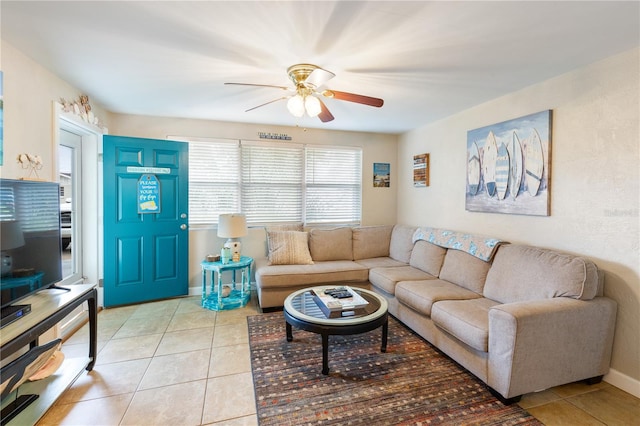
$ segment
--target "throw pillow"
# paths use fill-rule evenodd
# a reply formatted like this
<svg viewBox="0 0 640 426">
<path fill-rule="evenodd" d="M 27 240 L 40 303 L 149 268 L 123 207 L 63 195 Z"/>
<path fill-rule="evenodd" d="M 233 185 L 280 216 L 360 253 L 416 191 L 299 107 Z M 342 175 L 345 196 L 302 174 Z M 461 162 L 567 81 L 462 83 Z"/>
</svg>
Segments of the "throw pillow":
<svg viewBox="0 0 640 426">
<path fill-rule="evenodd" d="M 268 259 L 270 265 L 305 264 L 313 264 L 308 245 L 308 233 L 296 231 L 272 231 L 267 233 L 268 238 Z"/>
</svg>

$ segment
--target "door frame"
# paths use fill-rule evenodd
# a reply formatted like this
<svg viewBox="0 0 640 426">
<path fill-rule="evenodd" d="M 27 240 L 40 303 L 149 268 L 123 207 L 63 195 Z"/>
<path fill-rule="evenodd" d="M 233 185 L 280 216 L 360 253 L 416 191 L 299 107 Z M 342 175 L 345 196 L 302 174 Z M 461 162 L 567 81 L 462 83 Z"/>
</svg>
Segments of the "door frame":
<svg viewBox="0 0 640 426">
<path fill-rule="evenodd" d="M 65 193 L 65 199 L 71 198 L 72 212 L 72 225 L 71 230 L 73 243 L 71 253 L 73 269 L 70 276 L 65 276 L 63 266 L 63 280 L 59 283 L 62 285 L 69 285 L 83 282 L 83 274 L 82 226 L 75 226 L 76 223 L 82 224 L 83 211 L 81 207 L 82 193 L 82 163 L 81 159 L 82 151 L 82 136 L 77 134 L 75 131 L 71 131 L 64 125 L 60 127 L 58 134 L 65 132 L 70 135 L 73 135 L 73 140 L 68 139 L 63 142 L 61 137 L 58 147 L 58 159 L 60 159 L 61 146 L 69 148 L 71 152 L 71 177 L 72 181 L 70 194 Z"/>
<path fill-rule="evenodd" d="M 81 260 L 82 264 L 83 281 L 92 284 L 98 284 L 98 304 L 102 306 L 103 252 L 103 231 L 102 208 L 103 197 L 102 174 L 102 137 L 109 131 L 84 121 L 78 116 L 63 111 L 62 105 L 54 100 L 53 137 L 54 180 L 58 182 L 59 170 L 57 155 L 60 143 L 60 130 L 63 129 L 82 136 L 81 160 L 82 167 L 81 174 L 82 184 L 79 207 L 83 212 L 81 223 L 73 225 L 82 227 L 82 237 L 83 255 Z"/>
</svg>

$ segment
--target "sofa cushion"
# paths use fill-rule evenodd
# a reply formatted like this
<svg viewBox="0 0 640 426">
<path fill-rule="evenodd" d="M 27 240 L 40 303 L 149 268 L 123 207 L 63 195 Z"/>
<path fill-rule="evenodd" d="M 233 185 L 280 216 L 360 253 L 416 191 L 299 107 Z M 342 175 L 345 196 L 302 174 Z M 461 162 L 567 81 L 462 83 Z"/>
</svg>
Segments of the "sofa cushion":
<svg viewBox="0 0 640 426">
<path fill-rule="evenodd" d="M 369 226 L 355 227 L 352 229 L 353 249 L 353 259 L 355 260 L 382 257 L 388 257 L 391 235 L 393 229 L 393 225 L 384 225 L 380 226 Z"/>
<path fill-rule="evenodd" d="M 327 229 L 314 228 L 309 231 L 309 248 L 311 256 L 314 261 L 347 260 L 353 260 L 352 243 L 352 229 L 349 227 L 339 227 L 341 228 Z"/>
<path fill-rule="evenodd" d="M 436 302 L 443 300 L 462 300 L 480 298 L 481 296 L 476 293 L 449 282 L 438 279 L 431 280 L 409 281 L 399 281 L 395 287 L 395 295 L 399 302 L 426 316 L 431 316 L 432 305 Z"/>
<path fill-rule="evenodd" d="M 274 265 L 293 265 L 291 264 L 304 265 L 313 264 L 311 256 L 309 252 L 308 243 L 308 233 L 295 231 L 272 231 L 267 232 L 268 248 L 268 254 L 269 264 Z"/>
<path fill-rule="evenodd" d="M 391 238 L 389 246 L 389 256 L 394 259 L 409 264 L 411 253 L 414 245 L 413 242 L 413 234 L 417 228 L 404 225 L 395 225 L 391 234 Z M 378 242 L 379 245 L 382 242 Z"/>
<path fill-rule="evenodd" d="M 409 264 L 414 267 L 422 270 L 438 278 L 447 250 L 443 248 L 423 240 L 419 240 L 415 244 L 411 253 Z"/>
<path fill-rule="evenodd" d="M 488 352 L 489 309 L 499 303 L 486 298 L 480 298 L 468 300 L 450 300 L 435 302 L 431 311 L 431 317 L 435 325 L 471 347 L 479 351 Z"/>
<path fill-rule="evenodd" d="M 441 279 L 446 280 L 482 295 L 482 293 L 486 278 L 491 264 L 469 254 L 465 252 L 453 249 L 448 249 L 439 276 Z"/>
<path fill-rule="evenodd" d="M 316 262 L 310 265 L 282 265 L 260 266 L 256 268 L 256 280 L 257 284 L 261 289 L 268 288 L 275 288 L 298 287 L 302 286 L 309 287 L 320 284 L 329 283 L 358 282 L 366 282 L 368 277 L 368 269 L 352 261 L 343 261 L 336 261 Z"/>
<path fill-rule="evenodd" d="M 484 289 L 484 296 L 504 303 L 560 297 L 567 297 L 585 300 L 593 299 L 598 290 L 598 275 L 597 268 L 594 263 L 584 258 L 535 247 L 520 245 L 506 245 L 499 248 L 494 258 L 492 267 L 488 273 Z"/>
<path fill-rule="evenodd" d="M 395 288 L 397 283 L 401 281 L 426 280 L 436 278 L 421 270 L 407 265 L 406 265 L 404 266 L 390 267 L 374 268 L 369 270 L 369 280 L 372 285 L 381 289 L 391 294 L 395 294 Z"/>
<path fill-rule="evenodd" d="M 375 257 L 377 258 L 360 259 L 355 261 L 359 264 L 369 269 L 375 268 L 390 267 L 403 266 L 407 266 L 404 263 L 390 258 L 391 257 Z"/>
</svg>

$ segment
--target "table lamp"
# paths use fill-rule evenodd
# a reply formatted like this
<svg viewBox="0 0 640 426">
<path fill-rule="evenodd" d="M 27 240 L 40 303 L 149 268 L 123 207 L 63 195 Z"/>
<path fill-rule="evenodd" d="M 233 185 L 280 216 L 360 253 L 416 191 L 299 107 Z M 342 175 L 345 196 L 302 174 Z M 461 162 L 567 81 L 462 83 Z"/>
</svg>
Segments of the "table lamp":
<svg viewBox="0 0 640 426">
<path fill-rule="evenodd" d="M 13 269 L 12 264 L 12 258 L 8 251 L 19 247 L 24 246 L 25 242 L 21 226 L 18 221 L 2 221 L 0 224 L 0 239 L 1 261 L 1 275 L 3 276 L 10 275 Z"/>
<path fill-rule="evenodd" d="M 242 237 L 247 235 L 246 216 L 243 214 L 235 213 L 233 214 L 223 214 L 219 215 L 217 236 L 223 238 L 228 238 L 224 245 L 225 248 L 230 248 L 233 261 L 240 261 L 241 244 L 238 238 Z"/>
</svg>

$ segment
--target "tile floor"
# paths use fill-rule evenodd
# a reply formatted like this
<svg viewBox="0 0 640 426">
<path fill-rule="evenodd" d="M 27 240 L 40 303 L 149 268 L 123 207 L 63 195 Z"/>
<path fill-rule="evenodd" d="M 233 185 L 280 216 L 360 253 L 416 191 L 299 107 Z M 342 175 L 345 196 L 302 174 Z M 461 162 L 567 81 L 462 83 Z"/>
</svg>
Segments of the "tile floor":
<svg viewBox="0 0 640 426">
<path fill-rule="evenodd" d="M 246 316 L 259 313 L 254 297 L 248 307 L 231 311 L 215 312 L 200 308 L 200 297 L 188 297 L 100 311 L 98 325 L 98 359 L 93 371 L 82 375 L 58 400 L 37 425 L 257 425 L 256 411 L 250 363 Z M 524 396 L 519 404 L 547 425 L 635 425 L 640 415 L 640 400 L 604 382 L 597 385 L 571 384 Z M 63 351 L 67 357 L 86 355 L 89 329 L 85 326 L 71 336 L 63 345 Z"/>
</svg>

